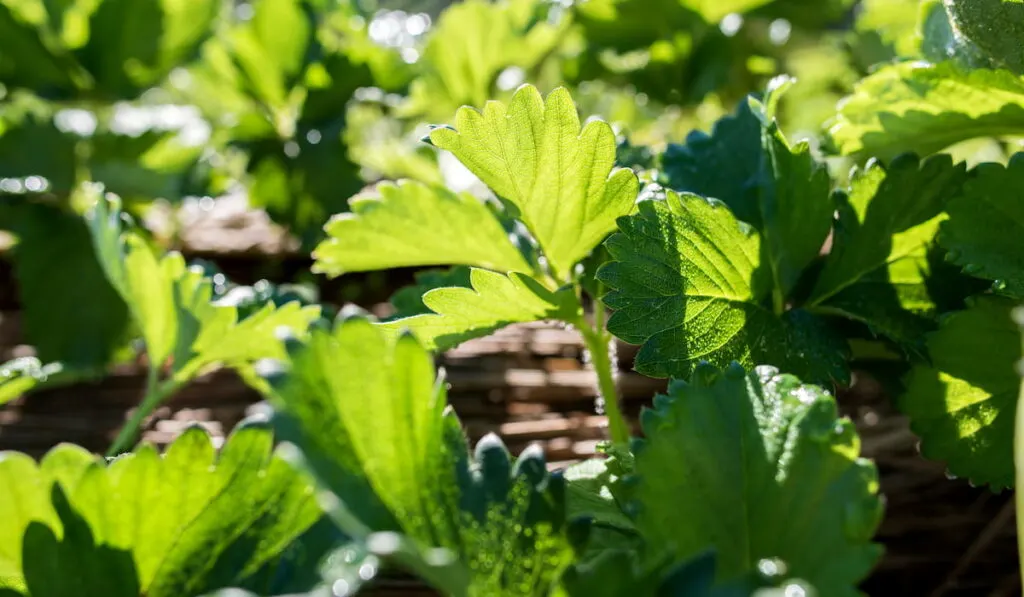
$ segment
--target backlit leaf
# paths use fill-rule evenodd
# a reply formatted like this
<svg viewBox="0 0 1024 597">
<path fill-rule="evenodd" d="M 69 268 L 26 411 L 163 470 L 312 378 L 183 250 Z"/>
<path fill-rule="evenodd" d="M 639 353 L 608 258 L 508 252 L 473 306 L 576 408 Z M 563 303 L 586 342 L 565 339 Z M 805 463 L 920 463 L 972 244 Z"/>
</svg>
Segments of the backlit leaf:
<svg viewBox="0 0 1024 597">
<path fill-rule="evenodd" d="M 265 565 L 279 559 L 293 566 L 315 567 L 320 556 L 332 546 L 333 540 L 309 551 L 295 542 L 323 516 L 307 479 L 271 453 L 273 441 L 266 425 L 250 423 L 236 429 L 218 455 L 205 431 L 197 427 L 189 429 L 160 456 L 151 445 L 107 463 L 77 447 L 63 445 L 51 450 L 39 465 L 20 453 L 0 452 L 0 503 L 6 513 L 0 534 L 0 585 L 37 597 L 90 594 L 120 597 L 194 595 L 224 586 L 242 586 Z"/>
<path fill-rule="evenodd" d="M 431 142 L 439 148 L 448 150 L 498 195 L 512 203 L 520 211 L 518 215 L 535 236 L 557 277 L 567 279 L 574 265 L 585 257 L 615 227 L 615 219 L 632 210 L 638 190 L 637 177 L 627 169 L 613 170 L 616 146 L 611 126 L 601 121 L 591 121 L 581 129 L 579 117 L 571 96 L 564 88 L 556 89 L 544 100 L 534 86 L 524 86 L 516 92 L 508 106 L 496 101 L 488 102 L 481 112 L 469 107 L 461 108 L 456 115 L 455 128 L 435 128 L 430 135 Z"/>
<path fill-rule="evenodd" d="M 490 208 L 469 193 L 455 194 L 443 188 L 407 181 L 397 184 L 383 183 L 377 186 L 375 195 L 357 197 L 350 201 L 352 213 L 336 215 L 325 227 L 329 238 L 316 249 L 314 270 L 333 276 L 353 272 L 426 265 L 469 265 L 505 273 L 511 271 L 530 271 L 530 266 L 513 244 Z"/>
<path fill-rule="evenodd" d="M 982 137 L 1024 134 L 1024 80 L 1010 72 L 980 69 L 968 71 L 951 62 L 936 64 L 906 62 L 882 67 L 859 83 L 851 96 L 845 99 L 828 131 L 832 142 L 842 154 L 864 158 L 870 156 L 888 159 L 906 151 L 926 156 L 965 140 Z"/>
<path fill-rule="evenodd" d="M 424 346 L 436 350 L 445 350 L 473 338 L 486 336 L 501 328 L 514 323 L 524 323 L 549 319 L 565 321 L 579 318 L 580 305 L 570 287 L 551 292 L 538 281 L 528 275 L 514 272 L 507 275 L 473 268 L 470 273 L 471 288 L 457 287 L 435 288 L 422 296 L 423 304 L 433 312 L 392 320 L 381 326 L 393 332 L 406 329 L 412 332 Z"/>
<path fill-rule="evenodd" d="M 388 544 L 382 554 L 406 564 L 447 593 L 459 595 L 546 595 L 572 556 L 564 534 L 564 487 L 560 479 L 548 475 L 540 449 L 527 450 L 515 463 L 497 437 L 483 438 L 471 457 L 456 417 L 447 405 L 446 386 L 436 375 L 430 355 L 410 334 L 392 338 L 365 319 L 353 318 L 339 322 L 333 330 L 316 329 L 306 345 L 296 345 L 284 372 L 271 377 L 277 413 L 274 420 L 284 437 L 302 449 L 302 459 L 323 485 L 338 498 L 332 515 L 347 534 L 371 547 Z M 450 554 L 445 560 L 438 548 Z"/>
</svg>

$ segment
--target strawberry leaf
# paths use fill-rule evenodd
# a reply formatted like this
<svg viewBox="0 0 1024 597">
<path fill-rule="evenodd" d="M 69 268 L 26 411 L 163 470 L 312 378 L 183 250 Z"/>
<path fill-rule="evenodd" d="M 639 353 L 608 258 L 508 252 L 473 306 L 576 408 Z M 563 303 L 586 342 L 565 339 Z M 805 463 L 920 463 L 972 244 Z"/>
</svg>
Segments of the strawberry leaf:
<svg viewBox="0 0 1024 597">
<path fill-rule="evenodd" d="M 570 287 L 551 292 L 538 281 L 528 275 L 512 272 L 508 276 L 480 269 L 473 269 L 470 273 L 471 288 L 449 287 L 430 290 L 422 296 L 423 304 L 434 312 L 392 320 L 381 325 L 390 331 L 410 330 L 428 349 L 445 350 L 473 338 L 486 336 L 509 324 L 550 319 L 571 321 L 579 318 L 580 305 Z"/>
<path fill-rule="evenodd" d="M 456 287 L 471 288 L 471 268 L 460 266 L 444 269 L 433 269 L 421 271 L 415 274 L 415 283 L 399 290 L 388 300 L 396 312 L 391 319 L 397 319 L 416 315 L 433 313 L 423 302 L 423 296 L 428 292 L 434 289 Z"/>
<path fill-rule="evenodd" d="M 1013 446 L 1014 422 L 1020 382 L 1015 366 L 1021 356 L 1020 334 L 1010 315 L 1017 301 L 995 296 L 978 296 L 971 301 L 967 310 L 948 315 L 942 322 L 940 329 L 928 338 L 928 350 L 932 365 L 917 365 L 907 378 L 907 391 L 898 404 L 910 417 L 912 430 L 921 437 L 921 451 L 926 457 L 947 462 L 951 474 L 968 478 L 978 484 L 989 484 L 995 489 L 1014 486 Z"/>
<path fill-rule="evenodd" d="M 994 281 L 993 288 L 1019 298 L 1024 296 L 1024 253 L 1020 241 L 1024 232 L 1024 209 L 1022 189 L 1024 184 L 1024 154 L 1017 154 L 1007 166 L 985 163 L 975 168 L 962 193 L 951 202 L 948 208 L 950 217 L 942 226 L 939 242 L 949 251 L 949 259 L 971 275 Z"/>
<path fill-rule="evenodd" d="M 181 254 L 171 253 L 160 259 L 140 235 L 130 229 L 122 230 L 120 210 L 100 199 L 93 209 L 90 219 L 93 242 L 107 278 L 125 301 L 134 320 L 141 332 L 152 368 L 159 369 L 172 356 L 171 381 L 174 385 L 184 384 L 208 367 L 217 365 L 235 368 L 247 375 L 250 363 L 263 358 L 282 358 L 284 353 L 277 335 L 281 327 L 301 334 L 320 314 L 319 307 L 304 307 L 295 301 L 279 307 L 270 304 L 243 318 L 229 299 L 213 300 L 213 281 L 204 276 L 201 269 L 187 267 Z"/>
<path fill-rule="evenodd" d="M 430 134 L 431 144 L 449 151 L 498 195 L 516 207 L 520 217 L 536 238 L 557 278 L 567 280 L 575 264 L 581 260 L 614 229 L 616 219 L 632 210 L 638 190 L 637 177 L 627 169 L 613 170 L 616 146 L 611 126 L 601 121 L 591 121 L 581 129 L 578 113 L 571 97 L 564 88 L 555 89 L 544 101 L 536 88 L 526 85 L 517 90 L 507 107 L 499 101 L 488 102 L 482 112 L 465 106 L 456 113 L 455 128 L 436 128 Z"/>
<path fill-rule="evenodd" d="M 301 458 L 337 500 L 331 512 L 347 535 L 411 567 L 440 589 L 452 595 L 546 595 L 573 555 L 564 534 L 564 486 L 560 479 L 548 476 L 540 449 L 527 450 L 515 463 L 496 436 L 481 440 L 472 457 L 454 414 L 447 406 L 446 385 L 436 375 L 430 355 L 410 334 L 392 338 L 365 319 L 353 318 L 339 322 L 333 330 L 315 329 L 306 345 L 296 344 L 284 371 L 271 377 L 277 411 L 273 421 L 284 437 L 301 448 Z M 383 538 L 388 548 L 378 549 Z"/>
<path fill-rule="evenodd" d="M 102 370 L 123 351 L 128 339 L 129 316 L 124 302 L 105 277 L 93 251 L 89 231 L 83 220 L 56 207 L 24 201 L 3 214 L 12 218 L 5 223 L 19 238 L 12 255 L 17 279 L 26 337 L 35 348 L 37 356 L 45 362 L 60 362 L 69 367 Z"/>
<path fill-rule="evenodd" d="M 958 193 L 966 177 L 966 170 L 963 164 L 954 166 L 949 156 L 940 155 L 921 162 L 913 155 L 896 158 L 887 169 L 875 162 L 854 175 L 848 194 L 841 196 L 833 246 L 808 302 L 813 310 L 842 316 L 865 323 L 872 329 L 917 352 L 922 353 L 921 336 L 933 328 L 937 308 L 928 291 L 927 284 L 930 271 L 929 257 L 939 225 L 946 217 L 943 211 L 949 200 Z"/>
<path fill-rule="evenodd" d="M 968 71 L 951 62 L 936 64 L 905 62 L 882 67 L 859 83 L 851 96 L 841 104 L 838 115 L 828 130 L 832 143 L 841 154 L 888 159 L 905 152 L 929 155 L 959 142 L 978 137 L 1003 136 L 1024 134 L 1024 80 L 1010 72 L 980 69 Z"/>
<path fill-rule="evenodd" d="M 66 445 L 55 448 L 38 464 L 19 453 L 0 453 L 0 502 L 6 515 L 0 535 L 0 585 L 34 597 L 83 594 L 119 597 L 193 595 L 226 586 L 246 586 L 247 580 L 269 563 L 313 566 L 338 537 L 314 547 L 295 543 L 323 517 L 307 479 L 271 453 L 273 439 L 265 424 L 248 423 L 236 429 L 218 455 L 206 433 L 197 426 L 183 433 L 161 457 L 151 445 L 107 463 L 77 447 Z"/>
<path fill-rule="evenodd" d="M 770 267 L 779 303 L 790 294 L 804 270 L 819 254 L 829 232 L 833 207 L 828 200 L 831 182 L 827 170 L 812 157 L 806 141 L 792 147 L 781 132 L 771 113 L 771 107 L 782 89 L 774 89 L 769 92 L 767 106 L 752 98 L 740 105 L 736 114 L 719 120 L 710 136 L 700 132 L 691 133 L 685 146 L 670 146 L 666 151 L 663 163 L 669 187 L 724 201 L 740 220 L 752 225 L 761 235 L 762 264 Z"/>
<path fill-rule="evenodd" d="M 614 260 L 598 271 L 598 278 L 613 290 L 602 299 L 614 312 L 608 323 L 608 330 L 628 343 L 643 344 L 635 360 L 636 371 L 654 377 L 688 377 L 702 360 L 724 366 L 735 360 L 746 366 L 770 364 L 822 383 L 848 379 L 843 341 L 833 336 L 815 316 L 798 309 L 777 314 L 764 306 L 772 290 L 771 272 L 761 261 L 761 237 L 736 220 L 721 202 L 669 192 L 666 199 L 641 202 L 639 213 L 619 220 L 620 231 L 605 244 Z"/>
<path fill-rule="evenodd" d="M 512 243 L 494 213 L 482 202 L 468 193 L 456 194 L 442 188 L 408 181 L 396 184 L 384 183 L 377 186 L 373 196 L 352 198 L 351 203 L 352 213 L 336 215 L 326 226 L 328 237 L 316 250 L 314 271 L 336 276 L 344 273 L 426 265 L 470 265 L 502 272 L 517 271 L 530 271 L 531 267 Z"/>
<path fill-rule="evenodd" d="M 765 366 L 750 374 L 735 364 L 723 371 L 702 364 L 689 383 L 674 381 L 666 395 L 656 397 L 654 410 L 646 410 L 641 418 L 645 437 L 637 448 L 634 494 L 637 529 L 646 542 L 649 558 L 667 550 L 679 558 L 693 557 L 711 545 L 718 555 L 717 579 L 724 582 L 754 571 L 762 558 L 778 558 L 785 562 L 788 572 L 811 583 L 822 595 L 857 596 L 856 585 L 869 571 L 882 552 L 869 541 L 881 520 L 877 472 L 870 462 L 859 458 L 859 439 L 850 420 L 837 418 L 836 402 L 827 392 Z"/>
</svg>

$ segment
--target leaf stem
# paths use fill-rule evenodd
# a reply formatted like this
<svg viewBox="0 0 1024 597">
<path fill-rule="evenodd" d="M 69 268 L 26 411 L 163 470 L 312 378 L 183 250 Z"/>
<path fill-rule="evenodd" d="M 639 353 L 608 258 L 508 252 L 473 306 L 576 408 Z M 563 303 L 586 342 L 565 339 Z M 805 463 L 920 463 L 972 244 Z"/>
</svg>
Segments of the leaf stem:
<svg viewBox="0 0 1024 597">
<path fill-rule="evenodd" d="M 129 420 L 121 430 L 106 453 L 107 457 L 112 457 L 129 450 L 132 445 L 137 439 L 143 423 L 152 413 L 163 400 L 177 389 L 177 384 L 172 379 L 160 384 L 158 367 L 150 367 L 147 377 L 146 391 L 142 401 Z"/>
<path fill-rule="evenodd" d="M 1022 385 L 1019 395 L 1016 412 L 1015 422 L 1014 443 L 1015 485 L 1017 489 L 1015 493 L 1016 509 L 1017 513 L 1024 513 L 1024 487 L 1024 385 Z M 1024 514 L 1020 514 L 1016 517 L 1018 545 L 1019 570 L 1024 574 Z M 1018 363 L 1018 368 L 1022 367 Z"/>
<path fill-rule="evenodd" d="M 610 334 L 604 329 L 605 311 L 603 305 L 595 301 L 594 327 L 590 327 L 582 317 L 579 326 L 597 378 L 599 395 L 603 399 L 612 441 L 617 444 L 627 444 L 630 437 L 629 427 L 621 411 L 617 386 L 614 374 L 610 347 L 613 340 Z"/>
</svg>

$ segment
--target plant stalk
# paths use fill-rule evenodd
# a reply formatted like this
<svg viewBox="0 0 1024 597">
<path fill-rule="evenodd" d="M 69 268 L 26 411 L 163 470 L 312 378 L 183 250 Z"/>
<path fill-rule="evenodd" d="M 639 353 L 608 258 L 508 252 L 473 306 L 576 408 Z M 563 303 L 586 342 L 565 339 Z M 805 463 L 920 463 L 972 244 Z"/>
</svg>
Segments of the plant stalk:
<svg viewBox="0 0 1024 597">
<path fill-rule="evenodd" d="M 143 423 L 167 396 L 175 390 L 176 386 L 172 379 L 162 385 L 159 380 L 159 370 L 152 366 L 147 374 L 146 392 L 141 403 L 129 420 L 123 427 L 107 452 L 106 457 L 112 457 L 129 450 L 138 437 Z"/>
<path fill-rule="evenodd" d="M 1017 528 L 1019 569 L 1024 575 L 1024 384 L 1022 386 L 1016 407 L 1014 442 L 1015 488 L 1016 523 Z M 1022 367 L 1018 363 L 1018 368 Z M 1021 593 L 1024 594 L 1024 588 Z"/>
<path fill-rule="evenodd" d="M 608 422 L 611 439 L 615 444 L 628 444 L 630 437 L 629 426 L 621 410 L 618 392 L 611 356 L 610 346 L 612 339 L 610 334 L 605 331 L 604 326 L 605 312 L 603 306 L 595 302 L 595 319 L 593 328 L 586 325 L 585 320 L 580 328 L 594 370 L 597 376 L 599 394 L 603 400 L 605 412 Z"/>
</svg>

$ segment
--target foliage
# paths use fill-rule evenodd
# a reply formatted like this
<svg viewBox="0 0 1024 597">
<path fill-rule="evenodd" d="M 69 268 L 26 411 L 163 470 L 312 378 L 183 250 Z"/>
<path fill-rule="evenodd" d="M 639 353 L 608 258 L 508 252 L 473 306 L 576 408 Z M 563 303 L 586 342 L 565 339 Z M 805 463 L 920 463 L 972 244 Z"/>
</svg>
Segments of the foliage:
<svg viewBox="0 0 1024 597">
<path fill-rule="evenodd" d="M 424 265 L 470 265 L 469 286 L 425 289 L 421 301 L 431 312 L 397 318 L 383 324 L 394 331 L 408 329 L 431 348 L 445 349 L 513 323 L 555 319 L 580 327 L 594 357 L 602 392 L 608 399 L 615 441 L 624 442 L 629 436 L 615 400 L 614 384 L 606 355 L 609 338 L 601 325 L 594 326 L 584 319 L 579 274 L 581 263 L 614 227 L 615 219 L 632 211 L 640 185 L 632 170 L 614 167 L 616 151 L 615 136 L 608 124 L 595 119 L 583 127 L 572 99 L 566 89 L 556 89 L 545 100 L 534 86 L 522 86 L 507 105 L 492 100 L 480 111 L 465 106 L 458 111 L 454 128 L 437 127 L 430 132 L 429 143 L 449 151 L 490 188 L 500 201 L 494 203 L 422 184 L 379 185 L 375 197 L 355 199 L 352 214 L 337 215 L 325 227 L 330 237 L 316 249 L 314 270 L 333 275 L 354 271 Z M 508 234 L 506 228 L 525 230 L 525 235 Z"/>
<path fill-rule="evenodd" d="M 1014 485 L 1013 449 L 1019 454 L 1020 334 L 1010 315 L 1024 296 L 1024 256 L 1020 251 L 1024 87 L 1019 2 L 742 0 L 467 1 L 436 16 L 406 13 L 396 24 L 361 12 L 362 3 L 291 0 L 180 3 L 169 0 L 0 0 L 0 228 L 15 239 L 10 250 L 27 339 L 37 354 L 0 366 L 0 404 L 40 388 L 100 378 L 116 364 L 135 361 L 148 371 L 139 406 L 109 450 L 121 455 L 160 403 L 207 370 L 229 367 L 273 403 L 272 426 L 244 423 L 218 452 L 205 432 L 189 429 L 162 454 L 146 445 L 106 463 L 70 445 L 55 448 L 38 464 L 21 454 L 0 454 L 0 510 L 14 513 L 0 524 L 0 595 L 150 595 L 348 593 L 394 565 L 453 595 L 852 595 L 880 554 L 871 540 L 881 515 L 877 476 L 831 394 L 861 375 L 909 371 L 893 391 L 927 457 L 946 461 L 950 473 L 997 489 Z M 604 455 L 552 473 L 537 446 L 514 457 L 494 435 L 469 446 L 430 355 L 515 323 L 554 320 L 580 332 L 610 424 Z M 157 201 L 218 194 L 234 185 L 313 252 L 313 270 L 331 277 L 396 268 L 417 268 L 416 283 L 393 296 L 394 314 L 380 321 L 349 313 L 327 325 L 324 306 L 270 287 L 229 287 L 224 277 L 165 248 L 138 225 Z M 618 403 L 612 341 L 638 343 L 637 372 L 672 380 L 641 418 L 644 439 L 636 441 Z"/>
<path fill-rule="evenodd" d="M 116 596 L 199 594 L 226 586 L 245 586 L 263 593 L 306 588 L 320 579 L 308 573 L 337 539 L 330 527 L 318 522 L 323 516 L 307 479 L 271 452 L 273 438 L 265 423 L 246 423 L 235 430 L 218 454 L 206 432 L 196 426 L 181 434 L 162 458 L 153 446 L 143 445 L 134 453 L 106 462 L 73 445 L 60 445 L 49 452 L 39 464 L 18 453 L 0 453 L 0 478 L 5 479 L 0 499 L 6 513 L 0 539 L 0 586 L 7 594 L 43 597 L 88 593 Z"/>
</svg>

